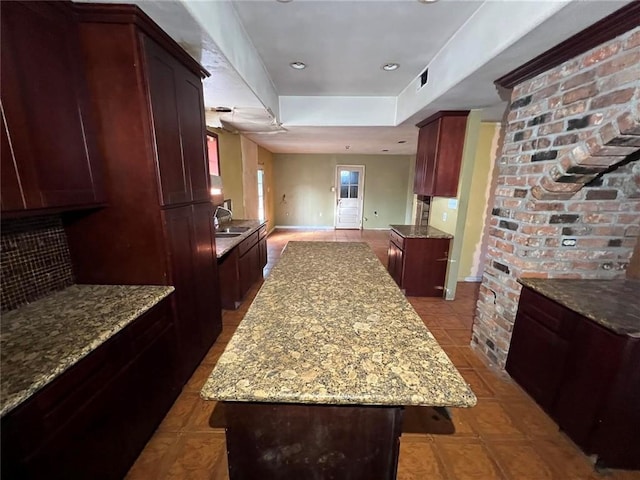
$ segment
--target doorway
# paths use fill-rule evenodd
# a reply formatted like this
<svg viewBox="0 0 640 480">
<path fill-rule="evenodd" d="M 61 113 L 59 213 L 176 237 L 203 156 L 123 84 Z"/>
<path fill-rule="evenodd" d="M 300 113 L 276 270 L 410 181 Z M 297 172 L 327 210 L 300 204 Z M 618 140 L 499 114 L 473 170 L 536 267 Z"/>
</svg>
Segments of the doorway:
<svg viewBox="0 0 640 480">
<path fill-rule="evenodd" d="M 364 180 L 365 167 L 361 165 L 338 165 L 336 168 L 336 202 L 335 229 L 361 229 L 363 216 Z"/>
</svg>

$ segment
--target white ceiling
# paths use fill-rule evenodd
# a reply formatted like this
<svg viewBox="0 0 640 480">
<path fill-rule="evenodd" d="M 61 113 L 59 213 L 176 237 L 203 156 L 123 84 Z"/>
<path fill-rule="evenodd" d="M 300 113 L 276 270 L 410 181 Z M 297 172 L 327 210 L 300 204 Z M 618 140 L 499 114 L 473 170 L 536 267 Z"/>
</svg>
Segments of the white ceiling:
<svg viewBox="0 0 640 480">
<path fill-rule="evenodd" d="M 134 1 L 213 75 L 204 81 L 206 109 L 222 106 L 234 108 L 234 113 L 221 116 L 208 111 L 207 123 L 239 130 L 280 132 L 276 133 L 245 133 L 249 138 L 275 153 L 369 153 L 414 154 L 418 135 L 414 124 L 439 110 L 481 109 L 485 120 L 500 121 L 506 105 L 493 84 L 494 80 L 630 2 L 626 0 L 499 0 L 479 1 L 444 0 L 427 4 L 412 0 L 294 0 L 285 4 L 274 0 L 138 0 Z M 381 64 L 397 61 L 401 67 L 393 72 L 383 72 Z M 419 74 L 429 66 L 429 82 L 419 89 Z M 304 61 L 309 67 L 299 72 L 288 67 L 291 61 Z"/>
</svg>

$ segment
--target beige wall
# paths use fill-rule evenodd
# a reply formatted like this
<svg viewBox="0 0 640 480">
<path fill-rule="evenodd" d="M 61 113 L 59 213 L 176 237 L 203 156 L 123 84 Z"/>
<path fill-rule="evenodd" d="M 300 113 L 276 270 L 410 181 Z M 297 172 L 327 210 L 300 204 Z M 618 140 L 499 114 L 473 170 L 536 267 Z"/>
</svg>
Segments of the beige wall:
<svg viewBox="0 0 640 480">
<path fill-rule="evenodd" d="M 244 208 L 244 218 L 249 219 L 257 219 L 259 215 L 258 212 L 257 172 L 258 166 L 258 145 L 247 138 L 241 135 L 242 167 L 243 196 Z"/>
<path fill-rule="evenodd" d="M 322 155 L 300 154 L 275 154 L 273 163 L 275 224 L 282 226 L 305 226 L 334 227 L 336 194 L 332 189 L 335 185 L 335 175 L 336 165 L 365 165 L 364 209 L 363 228 L 387 228 L 390 223 L 405 223 L 407 203 L 407 187 L 410 171 L 410 163 L 415 160 L 413 156 L 367 155 Z"/>
<path fill-rule="evenodd" d="M 480 281 L 482 273 L 482 266 L 481 243 L 489 198 L 491 192 L 490 188 L 497 150 L 497 141 L 500 130 L 500 123 L 487 122 L 480 125 L 473 169 L 473 174 L 469 194 L 470 200 L 468 204 L 463 241 L 458 274 L 458 281 L 469 280 Z"/>
<path fill-rule="evenodd" d="M 232 199 L 233 214 L 235 218 L 244 218 L 245 214 L 244 210 L 243 191 L 242 162 L 241 139 L 240 135 L 236 134 L 232 134 L 221 129 L 211 129 L 218 134 L 220 163 L 220 171 L 222 179 L 224 199 Z"/>
</svg>

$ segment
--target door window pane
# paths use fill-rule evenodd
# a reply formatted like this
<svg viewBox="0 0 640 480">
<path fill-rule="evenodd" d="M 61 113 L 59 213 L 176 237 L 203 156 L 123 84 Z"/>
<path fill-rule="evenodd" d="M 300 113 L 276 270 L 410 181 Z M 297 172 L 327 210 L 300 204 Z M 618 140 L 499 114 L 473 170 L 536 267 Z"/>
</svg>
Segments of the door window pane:
<svg viewBox="0 0 640 480">
<path fill-rule="evenodd" d="M 349 196 L 349 187 L 347 186 L 341 186 L 340 189 L 340 198 L 348 198 Z"/>
<path fill-rule="evenodd" d="M 350 172 L 350 183 L 353 184 L 357 185 L 359 181 L 359 172 L 357 171 L 354 171 Z"/>
<path fill-rule="evenodd" d="M 358 186 L 356 185 L 351 185 L 350 188 L 349 198 L 357 198 L 358 196 Z"/>
<path fill-rule="evenodd" d="M 341 171 L 340 174 L 341 185 L 348 185 L 350 176 L 348 171 Z"/>
</svg>

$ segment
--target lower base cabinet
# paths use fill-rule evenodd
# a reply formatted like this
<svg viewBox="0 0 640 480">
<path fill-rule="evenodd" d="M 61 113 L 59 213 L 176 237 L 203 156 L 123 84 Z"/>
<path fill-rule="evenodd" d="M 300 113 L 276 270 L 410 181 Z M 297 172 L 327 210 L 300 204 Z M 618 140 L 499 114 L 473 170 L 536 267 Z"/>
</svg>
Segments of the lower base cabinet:
<svg viewBox="0 0 640 480">
<path fill-rule="evenodd" d="M 175 333 L 169 300 L 165 299 L 68 370 L 2 419 L 2 447 L 1 477 L 10 479 L 122 479 L 138 456 L 179 393 Z"/>
<path fill-rule="evenodd" d="M 436 297 L 444 296 L 445 282 L 450 239 L 446 238 L 405 238 L 391 229 L 388 253 L 388 272 L 407 296 Z"/>
<path fill-rule="evenodd" d="M 263 277 L 263 270 L 267 263 L 267 243 L 266 226 L 263 225 L 260 229 L 250 235 L 218 261 L 218 271 L 220 279 L 221 304 L 224 309 L 234 310 L 238 308 L 253 285 Z"/>
<path fill-rule="evenodd" d="M 588 454 L 596 454 L 600 465 L 613 468 L 640 469 L 640 370 L 640 339 L 618 334 L 527 288 L 523 287 L 505 369 L 541 406 L 567 435 Z"/>
</svg>

